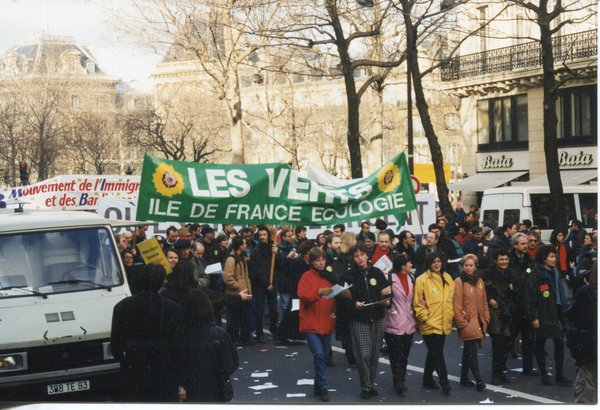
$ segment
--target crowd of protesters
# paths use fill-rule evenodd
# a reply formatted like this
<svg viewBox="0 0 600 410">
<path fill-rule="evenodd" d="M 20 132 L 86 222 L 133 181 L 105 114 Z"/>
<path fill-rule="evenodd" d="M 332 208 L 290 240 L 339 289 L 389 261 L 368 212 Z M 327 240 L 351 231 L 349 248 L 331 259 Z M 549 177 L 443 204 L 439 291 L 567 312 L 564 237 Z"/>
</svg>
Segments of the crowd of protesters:
<svg viewBox="0 0 600 410">
<path fill-rule="evenodd" d="M 418 329 L 427 349 L 422 384 L 425 389 L 451 393 L 445 361 L 459 359 L 444 356 L 445 339 L 455 327 L 458 339 L 464 342 L 460 384 L 484 392 L 486 381 L 494 385 L 507 385 L 506 367 L 507 355 L 522 356 L 523 377 L 539 377 L 541 384 L 571 386 L 574 382 L 564 373 L 565 339 L 578 366 L 575 388 L 576 402 L 596 402 L 596 320 L 582 320 L 582 311 L 596 312 L 597 298 L 596 281 L 597 229 L 587 233 L 579 220 L 570 221 L 568 230 L 554 229 L 548 243 L 542 243 L 540 229 L 527 220 L 494 228 L 481 225 L 476 208 L 467 212 L 457 211 L 451 223 L 442 215 L 420 235 L 405 230 L 396 234 L 381 219 L 373 226 L 365 220 L 357 234 L 346 232 L 343 223 L 307 239 L 307 227 L 279 226 L 246 226 L 238 230 L 228 223 L 218 233 L 209 225 L 188 224 L 181 228 L 170 226 L 165 235 L 155 235 L 173 271 L 168 276 L 156 265 L 144 265 L 135 245 L 147 239 L 144 226 L 117 237 L 133 296 L 116 305 L 113 321 L 112 352 L 121 360 L 128 400 L 153 400 L 226 401 L 231 399 L 229 376 L 237 367 L 237 348 L 267 343 L 270 335 L 274 344 L 307 343 L 314 360 L 314 394 L 323 401 L 330 401 L 326 368 L 334 365 L 331 346 L 333 334 L 340 341 L 349 365 L 358 369 L 362 399 L 379 395 L 374 386 L 381 351 L 389 354 L 393 387 L 400 396 L 406 391 L 406 371 L 414 335 Z M 477 352 L 488 335 L 492 348 L 492 363 L 479 363 Z M 549 371 L 546 340 L 553 340 L 553 375 Z M 208 265 L 221 265 L 217 273 L 206 274 Z M 142 363 L 157 354 L 148 368 Z M 184 372 L 173 372 L 180 365 L 188 369 Z"/>
</svg>

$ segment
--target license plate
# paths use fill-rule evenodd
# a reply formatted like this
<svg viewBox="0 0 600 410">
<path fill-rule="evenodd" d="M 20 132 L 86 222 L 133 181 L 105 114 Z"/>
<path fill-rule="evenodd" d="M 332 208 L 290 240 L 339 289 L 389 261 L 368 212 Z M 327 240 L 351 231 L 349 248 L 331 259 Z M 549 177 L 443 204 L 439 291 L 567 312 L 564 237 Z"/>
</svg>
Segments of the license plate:
<svg viewBox="0 0 600 410">
<path fill-rule="evenodd" d="M 48 395 L 52 395 L 68 393 L 72 392 L 90 390 L 90 385 L 89 380 L 81 380 L 77 381 L 65 383 L 51 384 L 47 386 Z"/>
</svg>

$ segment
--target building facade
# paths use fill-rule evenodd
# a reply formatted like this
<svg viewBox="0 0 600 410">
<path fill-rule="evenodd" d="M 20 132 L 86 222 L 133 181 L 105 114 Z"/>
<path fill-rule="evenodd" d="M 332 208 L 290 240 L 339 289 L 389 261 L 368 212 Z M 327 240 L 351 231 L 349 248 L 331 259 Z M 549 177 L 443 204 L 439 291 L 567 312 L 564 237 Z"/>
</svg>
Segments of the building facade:
<svg viewBox="0 0 600 410">
<path fill-rule="evenodd" d="M 479 203 L 483 190 L 506 185 L 547 185 L 543 122 L 544 105 L 543 100 L 541 50 L 539 40 L 539 31 L 534 23 L 526 19 L 527 14 L 524 9 L 513 5 L 502 11 L 503 4 L 483 3 L 462 23 L 466 28 L 487 23 L 486 28 L 461 46 L 460 54 L 449 61 L 442 71 L 445 88 L 460 98 L 461 141 L 463 145 L 462 177 L 450 184 L 450 189 L 462 193 L 463 203 Z M 564 25 L 553 37 L 553 49 L 556 69 L 564 69 L 556 76 L 560 83 L 557 102 L 558 126 L 558 154 L 563 185 L 574 185 L 597 181 L 597 34 L 594 2 L 579 8 L 574 19 L 580 23 Z M 555 25 L 574 17 L 566 12 L 555 21 Z M 496 16 L 497 20 L 488 24 L 489 16 Z"/>
</svg>

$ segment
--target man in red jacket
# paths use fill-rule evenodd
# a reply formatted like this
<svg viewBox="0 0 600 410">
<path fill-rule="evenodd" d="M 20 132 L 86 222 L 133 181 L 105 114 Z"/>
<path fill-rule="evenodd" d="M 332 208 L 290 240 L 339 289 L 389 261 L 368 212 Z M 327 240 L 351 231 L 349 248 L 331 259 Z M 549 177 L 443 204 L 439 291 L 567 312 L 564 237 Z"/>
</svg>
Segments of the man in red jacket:
<svg viewBox="0 0 600 410">
<path fill-rule="evenodd" d="M 330 349 L 331 341 L 331 335 L 335 329 L 335 313 L 336 307 L 335 298 L 326 296 L 332 293 L 332 283 L 325 272 L 325 252 L 319 248 L 312 248 L 307 255 L 312 268 L 303 274 L 298 285 L 297 293 L 300 300 L 300 308 L 299 312 L 300 322 L 300 332 L 305 333 L 307 343 L 313 356 L 315 370 L 314 381 L 314 393 L 323 401 L 330 401 L 327 389 L 326 364 L 326 357 Z"/>
</svg>

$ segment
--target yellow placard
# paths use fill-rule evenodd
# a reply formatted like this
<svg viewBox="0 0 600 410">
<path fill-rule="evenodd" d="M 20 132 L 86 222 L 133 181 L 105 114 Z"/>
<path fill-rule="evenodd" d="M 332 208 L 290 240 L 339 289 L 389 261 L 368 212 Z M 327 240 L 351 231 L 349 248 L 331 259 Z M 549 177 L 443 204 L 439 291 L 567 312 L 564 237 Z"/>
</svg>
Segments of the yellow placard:
<svg viewBox="0 0 600 410">
<path fill-rule="evenodd" d="M 153 237 L 137 244 L 137 247 L 146 265 L 147 264 L 154 263 L 158 263 L 162 265 L 166 270 L 166 274 L 170 274 L 172 270 L 165 255 L 156 238 Z"/>
<path fill-rule="evenodd" d="M 434 169 L 432 164 L 414 164 L 414 175 L 419 179 L 421 183 L 435 183 L 436 181 Z M 447 184 L 450 180 L 450 164 L 444 164 L 444 171 L 446 182 Z"/>
</svg>

